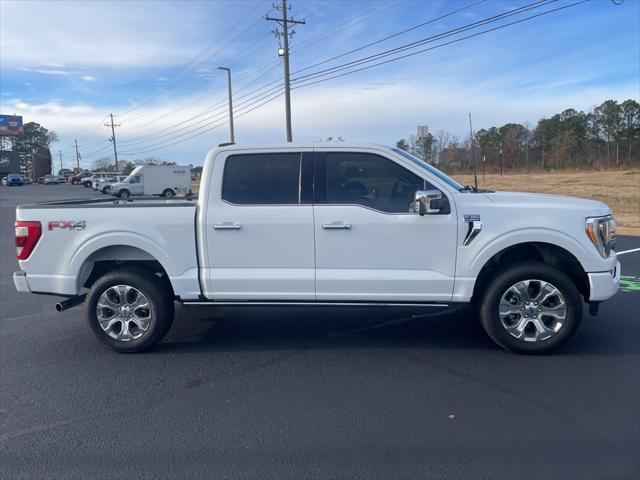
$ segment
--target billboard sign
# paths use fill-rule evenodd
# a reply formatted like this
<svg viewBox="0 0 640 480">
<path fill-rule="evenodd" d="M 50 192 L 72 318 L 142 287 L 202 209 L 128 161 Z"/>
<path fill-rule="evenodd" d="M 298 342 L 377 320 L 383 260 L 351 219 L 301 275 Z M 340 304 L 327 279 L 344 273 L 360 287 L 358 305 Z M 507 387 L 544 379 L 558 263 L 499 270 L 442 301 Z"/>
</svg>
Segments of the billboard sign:
<svg viewBox="0 0 640 480">
<path fill-rule="evenodd" d="M 22 116 L 0 114 L 0 136 L 15 136 L 23 133 L 23 121 Z"/>
<path fill-rule="evenodd" d="M 15 173 L 20 173 L 20 166 L 18 157 L 17 152 L 13 151 L 4 151 L 0 150 L 0 175 L 4 176 L 5 175 Z"/>
</svg>

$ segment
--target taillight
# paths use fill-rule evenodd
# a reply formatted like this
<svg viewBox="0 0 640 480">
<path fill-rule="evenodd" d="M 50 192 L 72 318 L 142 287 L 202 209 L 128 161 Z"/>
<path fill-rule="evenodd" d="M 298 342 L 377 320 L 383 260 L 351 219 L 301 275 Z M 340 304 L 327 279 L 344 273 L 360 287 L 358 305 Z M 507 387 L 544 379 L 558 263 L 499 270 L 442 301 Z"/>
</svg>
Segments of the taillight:
<svg viewBox="0 0 640 480">
<path fill-rule="evenodd" d="M 33 250 L 41 236 L 42 229 L 41 228 L 41 223 L 37 221 L 15 221 L 15 239 L 17 259 L 19 260 L 23 260 L 27 259 Z"/>
</svg>

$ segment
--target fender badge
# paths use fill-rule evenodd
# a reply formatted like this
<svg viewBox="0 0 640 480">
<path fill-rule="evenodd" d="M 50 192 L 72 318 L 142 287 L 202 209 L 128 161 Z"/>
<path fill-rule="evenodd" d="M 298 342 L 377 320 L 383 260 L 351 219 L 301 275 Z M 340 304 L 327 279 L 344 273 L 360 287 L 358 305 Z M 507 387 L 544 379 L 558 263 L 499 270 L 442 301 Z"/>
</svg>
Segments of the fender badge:
<svg viewBox="0 0 640 480">
<path fill-rule="evenodd" d="M 51 231 L 55 229 L 62 229 L 74 231 L 77 230 L 84 230 L 86 227 L 86 221 L 48 221 L 48 230 Z"/>
<path fill-rule="evenodd" d="M 481 219 L 480 215 L 474 214 L 470 214 L 472 215 L 464 215 L 463 217 L 465 222 L 476 222 L 481 220 Z"/>
</svg>

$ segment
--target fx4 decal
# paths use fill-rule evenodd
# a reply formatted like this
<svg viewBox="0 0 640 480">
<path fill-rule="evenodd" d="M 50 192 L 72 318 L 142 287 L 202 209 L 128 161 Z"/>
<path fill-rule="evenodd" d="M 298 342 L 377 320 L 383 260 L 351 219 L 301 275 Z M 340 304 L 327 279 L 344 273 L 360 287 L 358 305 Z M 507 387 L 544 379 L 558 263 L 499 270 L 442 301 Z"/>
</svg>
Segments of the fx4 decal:
<svg viewBox="0 0 640 480">
<path fill-rule="evenodd" d="M 48 230 L 52 231 L 56 229 L 69 230 L 73 231 L 78 230 L 84 230 L 86 227 L 86 221 L 70 221 L 67 220 L 63 221 L 48 221 Z"/>
</svg>

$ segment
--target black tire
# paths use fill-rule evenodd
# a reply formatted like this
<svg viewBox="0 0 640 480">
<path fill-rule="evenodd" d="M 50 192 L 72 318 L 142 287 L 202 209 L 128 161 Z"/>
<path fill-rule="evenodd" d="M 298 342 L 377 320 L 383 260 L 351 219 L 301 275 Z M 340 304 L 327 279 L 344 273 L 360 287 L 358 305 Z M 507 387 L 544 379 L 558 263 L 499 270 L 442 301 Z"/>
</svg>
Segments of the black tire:
<svg viewBox="0 0 640 480">
<path fill-rule="evenodd" d="M 102 189 L 102 193 L 105 194 L 110 194 L 110 189 L 111 191 L 110 187 L 104 187 L 106 188 Z"/>
<path fill-rule="evenodd" d="M 89 188 L 92 187 L 92 182 L 90 181 L 86 181 L 88 182 L 84 182 L 83 184 L 85 188 Z"/>
<path fill-rule="evenodd" d="M 575 333 L 581 321 L 583 304 L 581 296 L 573 281 L 561 271 L 543 263 L 537 262 L 521 262 L 507 267 L 496 273 L 480 299 L 479 310 L 480 321 L 485 331 L 494 342 L 503 348 L 510 351 L 529 354 L 539 354 L 548 352 L 566 343 Z M 566 306 L 566 315 L 559 330 L 549 338 L 535 341 L 527 341 L 517 338 L 507 331 L 500 318 L 498 310 L 501 298 L 510 287 L 521 281 L 535 279 L 550 283 L 559 291 L 563 298 Z"/>
<path fill-rule="evenodd" d="M 175 192 L 173 190 L 169 189 L 165 189 L 162 194 L 162 197 L 169 198 L 171 198 L 175 196 Z"/>
<path fill-rule="evenodd" d="M 86 299 L 86 317 L 90 327 L 100 342 L 112 350 L 123 353 L 131 353 L 140 352 L 152 346 L 164 337 L 172 325 L 174 314 L 174 303 L 171 291 L 164 281 L 152 273 L 139 268 L 129 267 L 108 273 L 98 279 L 93 285 Z M 97 304 L 102 294 L 110 288 L 117 285 L 125 285 L 133 287 L 143 294 L 148 299 L 150 306 L 150 320 L 148 328 L 140 338 L 123 341 L 113 338 L 107 334 L 100 325 L 98 319 Z"/>
<path fill-rule="evenodd" d="M 130 197 L 130 193 L 128 190 L 124 189 L 119 191 L 119 196 L 124 199 L 128 199 Z"/>
</svg>

